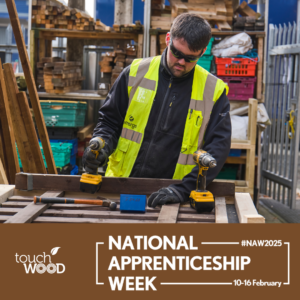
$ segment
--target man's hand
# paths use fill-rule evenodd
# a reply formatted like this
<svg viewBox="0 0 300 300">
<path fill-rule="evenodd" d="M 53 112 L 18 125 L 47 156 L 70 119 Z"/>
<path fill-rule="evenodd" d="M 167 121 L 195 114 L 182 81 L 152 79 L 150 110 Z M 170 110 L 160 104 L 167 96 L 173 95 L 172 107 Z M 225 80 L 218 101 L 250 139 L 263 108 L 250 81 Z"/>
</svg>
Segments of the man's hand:
<svg viewBox="0 0 300 300">
<path fill-rule="evenodd" d="M 99 153 L 98 157 L 96 159 L 96 156 L 88 146 L 85 150 L 85 151 L 82 158 L 83 165 L 86 171 L 91 174 L 96 174 L 97 172 L 98 167 L 105 165 L 107 161 L 108 156 L 104 149 L 100 150 Z"/>
<path fill-rule="evenodd" d="M 169 203 L 179 203 L 181 202 L 179 198 L 174 191 L 170 188 L 163 188 L 159 190 L 159 191 L 152 194 L 150 196 L 148 200 L 148 206 L 154 208 L 158 205 L 163 205 Z"/>
</svg>

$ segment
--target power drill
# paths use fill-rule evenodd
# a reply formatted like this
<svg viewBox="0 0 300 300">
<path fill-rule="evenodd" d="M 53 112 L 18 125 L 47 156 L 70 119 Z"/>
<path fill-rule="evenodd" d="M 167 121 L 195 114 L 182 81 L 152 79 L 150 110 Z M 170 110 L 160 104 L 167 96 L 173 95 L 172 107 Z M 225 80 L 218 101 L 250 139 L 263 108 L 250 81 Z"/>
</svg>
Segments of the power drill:
<svg viewBox="0 0 300 300">
<path fill-rule="evenodd" d="M 98 169 L 95 174 L 86 173 L 82 174 L 80 181 L 80 190 L 83 192 L 89 192 L 93 194 L 99 190 L 101 186 L 102 182 L 102 176 L 98 174 Z M 95 137 L 91 139 L 89 143 L 89 147 L 94 154 L 96 155 L 96 160 L 97 158 L 100 150 L 105 147 L 105 142 L 102 138 L 98 137 Z"/>
<path fill-rule="evenodd" d="M 212 209 L 212 203 L 214 208 L 214 198 L 211 192 L 206 190 L 206 177 L 209 167 L 213 168 L 217 166 L 216 160 L 208 153 L 203 150 L 199 150 L 193 153 L 193 158 L 194 162 L 198 165 L 199 171 L 196 186 L 196 190 L 192 191 L 190 195 L 190 205 L 199 213 L 209 211 Z M 205 203 L 210 204 L 205 206 Z"/>
</svg>

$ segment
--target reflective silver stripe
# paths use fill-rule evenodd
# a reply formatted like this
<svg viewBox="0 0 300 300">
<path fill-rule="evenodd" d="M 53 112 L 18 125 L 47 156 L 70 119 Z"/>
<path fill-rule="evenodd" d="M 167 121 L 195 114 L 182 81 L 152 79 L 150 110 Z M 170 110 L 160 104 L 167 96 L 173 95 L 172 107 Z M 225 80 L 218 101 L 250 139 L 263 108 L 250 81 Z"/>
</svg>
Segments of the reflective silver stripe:
<svg viewBox="0 0 300 300">
<path fill-rule="evenodd" d="M 130 129 L 124 128 L 122 130 L 121 137 L 135 142 L 139 144 L 141 143 L 142 135 L 143 134 L 136 131 Z"/>
<path fill-rule="evenodd" d="M 151 57 L 149 58 L 143 59 L 139 64 L 137 73 L 135 77 L 131 76 L 129 76 L 129 80 L 128 85 L 133 87 L 132 88 L 129 97 L 129 106 L 131 102 L 136 91 L 139 86 L 144 88 L 146 89 L 155 90 L 156 82 L 155 80 L 151 80 L 144 77 L 148 71 L 149 69 L 150 64 L 153 58 Z"/>
<path fill-rule="evenodd" d="M 132 86 L 134 85 L 135 79 L 137 77 L 129 76 L 128 85 L 129 86 L 133 87 Z"/>
<path fill-rule="evenodd" d="M 204 107 L 204 101 L 191 99 L 190 102 L 189 110 L 190 109 L 192 109 L 198 111 L 202 111 L 203 113 Z"/>
<path fill-rule="evenodd" d="M 205 86 L 203 96 L 203 100 L 204 108 L 202 111 L 203 119 L 199 134 L 198 145 L 198 149 L 201 149 L 203 142 L 204 134 L 209 122 L 214 103 L 213 98 L 217 82 L 218 79 L 214 76 L 210 74 L 208 74 L 208 75 Z"/>
<path fill-rule="evenodd" d="M 179 164 L 184 165 L 195 165 L 195 164 L 193 160 L 193 154 L 188 154 L 180 153 L 178 161 Z"/>
</svg>

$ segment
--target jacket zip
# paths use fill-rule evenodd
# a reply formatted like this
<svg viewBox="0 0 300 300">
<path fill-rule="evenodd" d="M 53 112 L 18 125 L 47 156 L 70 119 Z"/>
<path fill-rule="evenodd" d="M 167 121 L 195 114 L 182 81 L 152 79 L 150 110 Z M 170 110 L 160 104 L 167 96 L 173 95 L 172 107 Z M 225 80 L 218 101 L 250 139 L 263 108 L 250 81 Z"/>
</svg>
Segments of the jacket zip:
<svg viewBox="0 0 300 300">
<path fill-rule="evenodd" d="M 145 165 L 145 161 L 147 161 L 147 158 L 149 153 L 149 149 L 151 148 L 153 141 L 153 137 L 154 137 L 157 130 L 159 123 L 160 125 L 160 120 L 162 116 L 162 114 L 164 110 L 165 104 L 167 100 L 169 93 L 171 89 L 173 78 L 171 77 L 169 82 L 168 89 L 165 95 L 163 102 L 161 106 L 161 108 L 158 119 L 157 120 L 154 130 L 152 134 L 150 143 L 147 150 L 143 164 L 141 168 L 140 175 L 140 177 L 143 173 L 143 172 Z"/>
<path fill-rule="evenodd" d="M 172 107 L 174 103 L 175 99 L 176 101 L 176 97 L 175 94 L 172 98 L 171 102 L 169 106 L 167 115 L 166 120 L 163 127 L 163 131 L 167 131 L 168 127 L 168 125 L 167 127 L 168 123 L 171 113 Z"/>
</svg>

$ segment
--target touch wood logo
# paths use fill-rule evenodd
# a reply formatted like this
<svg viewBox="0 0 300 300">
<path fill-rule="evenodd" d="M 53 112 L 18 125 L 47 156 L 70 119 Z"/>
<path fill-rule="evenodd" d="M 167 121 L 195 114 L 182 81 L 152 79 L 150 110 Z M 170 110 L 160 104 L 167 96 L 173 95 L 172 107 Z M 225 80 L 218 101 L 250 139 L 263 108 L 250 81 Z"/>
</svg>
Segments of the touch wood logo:
<svg viewBox="0 0 300 300">
<path fill-rule="evenodd" d="M 65 265 L 61 263 L 53 263 L 52 260 L 52 256 L 56 255 L 60 247 L 56 247 L 51 250 L 51 256 L 50 255 L 45 253 L 37 255 L 19 255 L 17 252 L 15 255 L 16 259 L 16 263 L 20 263 L 23 264 L 25 271 L 26 274 L 35 274 L 36 272 L 39 274 L 49 273 L 50 274 L 55 274 L 53 273 L 61 274 L 65 272 Z"/>
</svg>

